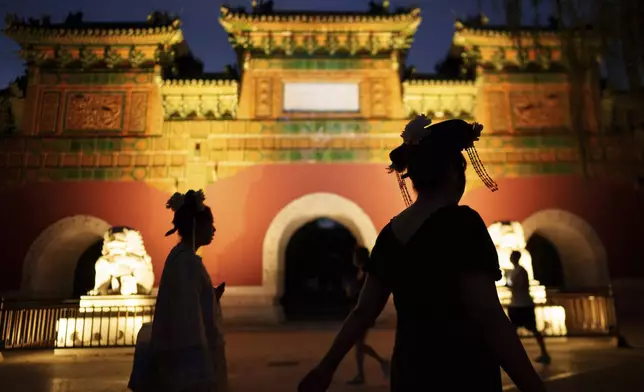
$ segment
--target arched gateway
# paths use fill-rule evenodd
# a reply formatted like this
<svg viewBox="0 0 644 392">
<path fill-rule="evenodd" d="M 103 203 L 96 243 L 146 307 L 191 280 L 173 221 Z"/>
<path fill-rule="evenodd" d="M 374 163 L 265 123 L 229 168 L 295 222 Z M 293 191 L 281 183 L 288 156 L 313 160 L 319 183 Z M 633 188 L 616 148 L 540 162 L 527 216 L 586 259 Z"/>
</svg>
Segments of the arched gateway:
<svg viewBox="0 0 644 392">
<path fill-rule="evenodd" d="M 606 252 L 601 241 L 591 226 L 581 218 L 569 212 L 555 209 L 549 209 L 540 211 L 527 218 L 523 223 L 526 239 L 534 234 L 538 234 L 545 238 L 553 244 L 561 257 L 564 279 L 564 288 L 572 290 L 582 290 L 608 287 L 610 283 Z"/>
<path fill-rule="evenodd" d="M 275 217 L 268 228 L 263 244 L 262 259 L 263 272 L 262 286 L 266 293 L 278 299 L 283 295 L 285 252 L 288 242 L 296 231 L 305 224 L 318 218 L 325 217 L 332 219 L 348 228 L 352 233 L 359 243 L 371 249 L 377 237 L 377 232 L 369 216 L 353 201 L 331 193 L 314 193 L 296 199 L 284 207 Z"/>
<path fill-rule="evenodd" d="M 283 319 L 281 309 L 278 303 L 284 291 L 284 274 L 286 246 L 293 235 L 301 226 L 313 220 L 324 217 L 334 220 L 348 228 L 360 244 L 370 248 L 374 245 L 378 233 L 370 218 L 358 204 L 344 197 L 329 193 L 316 193 L 306 195 L 292 201 L 279 211 L 270 224 L 264 238 L 262 250 L 262 287 L 231 287 L 224 299 L 224 306 L 229 305 L 231 312 L 235 312 L 235 307 L 246 306 L 258 308 L 256 318 L 267 321 L 279 322 Z"/>
<path fill-rule="evenodd" d="M 103 234 L 112 226 L 103 220 L 95 217 L 83 215 L 78 215 L 59 220 L 45 229 L 32 244 L 29 249 L 24 261 L 21 288 L 21 292 L 27 296 L 38 297 L 67 298 L 72 294 L 74 282 L 74 275 L 78 260 L 87 249 L 101 239 Z"/>
</svg>

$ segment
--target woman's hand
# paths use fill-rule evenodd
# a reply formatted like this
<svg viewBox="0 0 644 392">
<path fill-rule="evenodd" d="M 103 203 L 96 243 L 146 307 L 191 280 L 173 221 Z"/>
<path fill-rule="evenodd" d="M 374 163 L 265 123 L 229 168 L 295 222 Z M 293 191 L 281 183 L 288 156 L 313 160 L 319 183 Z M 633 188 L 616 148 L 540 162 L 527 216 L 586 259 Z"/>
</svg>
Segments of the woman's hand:
<svg viewBox="0 0 644 392">
<path fill-rule="evenodd" d="M 328 369 L 318 365 L 305 376 L 300 382 L 298 386 L 298 392 L 326 392 L 330 385 L 333 378 L 333 373 L 334 373 L 332 369 Z"/>
</svg>

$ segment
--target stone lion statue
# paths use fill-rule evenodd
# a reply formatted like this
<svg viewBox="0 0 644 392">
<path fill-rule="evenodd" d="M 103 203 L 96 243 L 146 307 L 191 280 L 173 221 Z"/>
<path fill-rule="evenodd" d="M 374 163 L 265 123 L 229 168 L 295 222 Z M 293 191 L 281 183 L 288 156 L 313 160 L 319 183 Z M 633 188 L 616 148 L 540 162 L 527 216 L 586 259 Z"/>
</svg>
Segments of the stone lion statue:
<svg viewBox="0 0 644 392">
<path fill-rule="evenodd" d="M 124 227 L 113 227 L 104 234 L 104 241 L 102 251 L 102 255 L 97 261 L 95 265 L 96 276 L 94 289 L 90 291 L 88 295 L 147 295 L 151 293 L 154 282 L 154 275 L 150 256 L 146 252 L 141 234 L 132 228 Z"/>
</svg>

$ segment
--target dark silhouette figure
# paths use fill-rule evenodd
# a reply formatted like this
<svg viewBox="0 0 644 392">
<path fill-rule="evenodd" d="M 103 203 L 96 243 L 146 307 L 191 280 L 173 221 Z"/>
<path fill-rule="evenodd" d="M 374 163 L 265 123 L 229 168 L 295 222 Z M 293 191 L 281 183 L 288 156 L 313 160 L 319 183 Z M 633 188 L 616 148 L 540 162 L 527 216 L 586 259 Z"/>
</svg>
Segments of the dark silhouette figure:
<svg viewBox="0 0 644 392">
<path fill-rule="evenodd" d="M 342 359 L 373 323 L 393 293 L 397 316 L 397 323 L 394 352 L 392 357 L 390 390 L 396 392 L 423 391 L 439 388 L 440 383 L 449 380 L 450 390 L 497 392 L 502 391 L 501 365 L 521 391 L 540 392 L 545 390 L 499 300 L 495 282 L 501 278 L 497 252 L 483 220 L 475 210 L 458 204 L 464 192 L 466 161 L 461 151 L 466 151 L 477 174 L 490 190 L 497 190 L 497 185 L 486 173 L 472 144 L 480 137 L 482 126 L 452 119 L 432 126 L 426 116 L 419 116 L 408 124 L 402 135 L 404 143 L 390 153 L 392 164 L 390 169 L 397 174 L 400 187 L 408 207 L 381 230 L 365 269 L 367 276 L 357 305 L 348 317 L 328 352 L 321 361 L 299 384 L 298 392 L 322 392 L 327 390 Z M 409 176 L 418 195 L 413 203 L 404 183 Z"/>
<path fill-rule="evenodd" d="M 379 364 L 386 379 L 389 377 L 389 372 L 390 362 L 386 359 L 380 356 L 373 347 L 366 343 L 366 339 L 369 329 L 365 329 L 363 335 L 359 338 L 354 347 L 356 357 L 357 375 L 346 384 L 353 385 L 363 385 L 365 381 L 364 363 L 365 355 L 375 359 Z M 369 249 L 360 246 L 355 249 L 354 256 L 354 266 L 358 269 L 355 281 L 350 290 L 349 295 L 353 301 L 353 306 L 357 305 L 360 293 L 364 285 L 366 275 L 364 268 L 369 260 Z"/>
<path fill-rule="evenodd" d="M 513 325 L 517 328 L 523 327 L 532 333 L 535 337 L 541 351 L 541 355 L 535 361 L 549 365 L 551 359 L 546 349 L 543 336 L 537 328 L 535 313 L 535 306 L 529 291 L 529 277 L 527 272 L 519 263 L 522 254 L 516 250 L 511 253 L 510 259 L 514 267 L 510 273 L 507 280 L 512 294 L 511 302 L 508 308 L 508 315 Z"/>
</svg>

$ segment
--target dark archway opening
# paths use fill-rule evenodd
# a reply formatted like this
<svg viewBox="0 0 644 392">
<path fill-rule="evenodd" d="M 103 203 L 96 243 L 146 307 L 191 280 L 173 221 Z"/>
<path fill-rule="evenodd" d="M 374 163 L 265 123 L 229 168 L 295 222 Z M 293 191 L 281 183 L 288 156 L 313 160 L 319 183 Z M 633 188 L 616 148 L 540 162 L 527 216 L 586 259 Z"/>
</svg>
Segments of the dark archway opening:
<svg viewBox="0 0 644 392">
<path fill-rule="evenodd" d="M 94 288 L 95 280 L 95 262 L 101 257 L 102 247 L 104 242 L 102 238 L 96 238 L 98 239 L 82 253 L 78 260 L 74 275 L 73 296 L 75 298 L 85 295 Z"/>
<path fill-rule="evenodd" d="M 347 285 L 355 277 L 357 272 L 352 262 L 356 239 L 347 228 L 333 220 L 322 218 L 305 224 L 291 238 L 286 248 L 284 294 L 281 301 L 287 321 L 327 321 L 342 320 L 349 313 L 352 303 L 347 294 Z"/>
<path fill-rule="evenodd" d="M 559 289 L 564 287 L 564 279 L 561 259 L 558 251 L 555 245 L 545 237 L 536 232 L 531 236 L 527 242 L 526 248 L 532 257 L 532 264 L 535 279 L 547 288 Z"/>
</svg>

